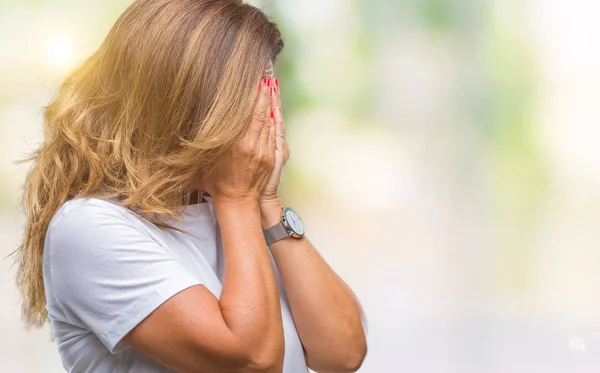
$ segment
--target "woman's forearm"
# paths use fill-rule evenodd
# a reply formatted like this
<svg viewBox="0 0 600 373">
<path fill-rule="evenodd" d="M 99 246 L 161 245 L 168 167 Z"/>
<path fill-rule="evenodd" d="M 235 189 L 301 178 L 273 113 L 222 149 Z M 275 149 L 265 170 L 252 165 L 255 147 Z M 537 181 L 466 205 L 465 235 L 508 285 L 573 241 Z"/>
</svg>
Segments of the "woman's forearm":
<svg viewBox="0 0 600 373">
<path fill-rule="evenodd" d="M 225 259 L 225 279 L 220 299 L 220 305 L 224 320 L 232 332 L 250 348 L 257 352 L 260 360 L 283 362 L 284 344 L 279 294 L 270 258 L 262 232 L 258 202 L 225 202 L 215 201 L 216 213 L 220 226 Z"/>
<path fill-rule="evenodd" d="M 282 279 L 289 300 L 292 313 L 299 335 L 307 353 L 307 358 L 310 368 L 319 372 L 348 372 L 357 370 L 366 355 L 366 339 L 361 319 L 361 309 L 353 293 L 340 277 L 332 270 L 307 238 L 296 239 L 287 238 L 272 244 L 270 248 Z M 282 204 L 261 205 L 263 227 L 270 226 L 279 220 Z"/>
</svg>

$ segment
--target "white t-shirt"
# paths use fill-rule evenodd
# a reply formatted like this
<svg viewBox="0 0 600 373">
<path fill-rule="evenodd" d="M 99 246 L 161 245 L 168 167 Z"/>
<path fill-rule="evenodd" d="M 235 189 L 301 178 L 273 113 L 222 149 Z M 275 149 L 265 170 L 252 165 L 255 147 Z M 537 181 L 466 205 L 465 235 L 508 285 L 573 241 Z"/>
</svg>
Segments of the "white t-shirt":
<svg viewBox="0 0 600 373">
<path fill-rule="evenodd" d="M 64 203 L 54 216 L 48 228 L 44 249 L 43 272 L 47 302 L 46 306 L 53 333 L 64 368 L 69 372 L 110 373 L 117 372 L 150 373 L 171 371 L 126 345 L 122 338 L 161 304 L 177 293 L 191 286 L 202 284 L 219 299 L 224 277 L 223 249 L 220 240 L 220 231 L 215 217 L 213 201 L 208 197 L 209 202 L 186 206 L 181 221 L 171 223 L 195 237 L 171 230 L 159 228 L 142 217 L 114 201 L 95 198 L 77 198 Z M 277 270 L 273 262 L 280 295 L 285 341 L 284 373 L 307 373 L 307 368 L 302 347 L 291 315 L 289 305 Z"/>
</svg>

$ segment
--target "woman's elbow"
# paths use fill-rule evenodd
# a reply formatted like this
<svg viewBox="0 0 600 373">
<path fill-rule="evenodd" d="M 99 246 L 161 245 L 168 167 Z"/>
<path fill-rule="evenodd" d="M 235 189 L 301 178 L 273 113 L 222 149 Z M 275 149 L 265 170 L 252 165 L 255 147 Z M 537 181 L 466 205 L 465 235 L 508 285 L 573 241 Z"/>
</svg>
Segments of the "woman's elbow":
<svg viewBox="0 0 600 373">
<path fill-rule="evenodd" d="M 284 352 L 284 345 L 283 336 L 280 337 L 266 338 L 262 340 L 254 339 L 243 339 L 236 338 L 230 341 L 217 350 L 213 350 L 207 354 L 213 354 L 211 363 L 212 368 L 205 371 L 225 371 L 235 373 L 281 373 L 283 368 Z M 207 356 L 206 346 L 198 344 L 196 350 L 198 356 Z"/>
<path fill-rule="evenodd" d="M 279 354 L 269 354 L 257 355 L 249 357 L 244 367 L 240 371 L 240 373 L 278 373 L 282 372 L 283 368 L 283 353 L 280 357 Z"/>
<path fill-rule="evenodd" d="M 244 355 L 245 357 L 243 366 L 239 371 L 239 373 L 282 373 L 284 356 L 284 347 L 283 336 L 282 338 L 276 339 L 266 345 L 256 348 L 259 343 L 254 343 L 254 346 L 248 346 Z"/>
<path fill-rule="evenodd" d="M 343 372 L 346 373 L 353 373 L 359 370 L 363 363 L 366 356 L 367 351 L 366 346 L 366 344 L 364 349 L 359 351 L 356 355 L 350 357 L 345 364 Z"/>
<path fill-rule="evenodd" d="M 341 362 L 340 370 L 335 373 L 353 373 L 359 370 L 363 363 L 367 353 L 367 346 L 365 338 L 357 342 L 353 348 L 348 351 L 345 358 L 343 362 Z"/>
<path fill-rule="evenodd" d="M 310 368 L 316 372 L 323 373 L 353 373 L 359 370 L 363 363 L 367 353 L 367 344 L 365 338 L 358 338 L 349 345 L 342 349 L 337 350 L 335 353 L 325 352 L 319 357 L 309 354 L 307 356 L 307 362 Z"/>
</svg>

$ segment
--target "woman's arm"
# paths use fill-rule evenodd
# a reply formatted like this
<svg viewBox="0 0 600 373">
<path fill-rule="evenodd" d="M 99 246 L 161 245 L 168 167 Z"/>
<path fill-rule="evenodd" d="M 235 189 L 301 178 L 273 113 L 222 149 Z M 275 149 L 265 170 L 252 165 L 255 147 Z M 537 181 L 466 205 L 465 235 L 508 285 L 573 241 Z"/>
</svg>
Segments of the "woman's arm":
<svg viewBox="0 0 600 373">
<path fill-rule="evenodd" d="M 282 279 L 289 301 L 294 321 L 305 350 L 309 367 L 318 372 L 352 372 L 358 370 L 366 354 L 366 339 L 361 319 L 361 309 L 353 293 L 340 277 L 332 270 L 307 238 L 296 239 L 287 238 L 272 244 L 270 248 Z M 277 194 L 278 187 L 283 168 L 289 157 L 289 151 L 285 137 L 278 85 L 278 79 L 275 85 L 273 97 L 274 115 L 277 143 L 276 161 L 273 173 L 263 192 L 260 204 L 263 228 L 268 228 L 276 224 L 280 218 L 283 206 Z"/>
<path fill-rule="evenodd" d="M 279 296 L 269 255 L 262 232 L 258 200 L 274 164 L 275 142 L 273 125 L 267 114 L 270 110 L 269 88 L 263 82 L 258 96 L 254 117 L 248 127 L 245 137 L 236 144 L 233 149 L 200 184 L 213 198 L 221 231 L 225 257 L 225 278 L 220 301 L 204 286 L 193 286 L 172 297 L 160 306 L 124 338 L 128 344 L 160 363 L 181 372 L 281 372 L 283 363 L 284 341 Z"/>
<path fill-rule="evenodd" d="M 361 319 L 361 309 L 353 293 L 340 277 L 334 272 L 306 237 L 298 239 L 286 238 L 272 244 L 270 248 L 283 282 L 289 301 L 294 321 L 305 350 L 309 367 L 313 370 L 321 373 L 328 372 L 355 372 L 363 362 L 367 349 L 366 339 Z M 283 205 L 279 201 L 261 205 L 263 227 L 274 226 L 280 218 Z"/>
<path fill-rule="evenodd" d="M 221 227 L 225 257 L 225 280 L 220 301 L 204 286 L 196 286 L 185 290 L 165 302 L 125 337 L 126 342 L 158 362 L 180 372 L 281 372 L 283 357 L 283 335 L 279 297 L 270 260 L 262 234 L 258 204 L 229 202 L 225 204 L 215 202 L 218 219 Z"/>
</svg>

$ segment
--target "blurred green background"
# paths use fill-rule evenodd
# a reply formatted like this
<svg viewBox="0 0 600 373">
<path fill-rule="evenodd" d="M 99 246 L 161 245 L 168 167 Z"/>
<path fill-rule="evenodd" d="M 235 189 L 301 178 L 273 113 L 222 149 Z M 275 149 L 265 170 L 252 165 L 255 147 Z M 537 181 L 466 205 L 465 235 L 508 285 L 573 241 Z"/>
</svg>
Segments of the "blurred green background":
<svg viewBox="0 0 600 373">
<path fill-rule="evenodd" d="M 361 372 L 598 372 L 600 368 L 600 74 L 600 2 L 593 0 L 276 0 L 254 2 L 279 24 L 287 44 L 275 67 L 284 100 L 284 114 L 292 155 L 282 186 L 285 202 L 302 213 L 312 241 L 361 298 L 369 321 L 370 352 Z M 41 141 L 41 107 L 48 103 L 62 79 L 97 48 L 120 13 L 131 1 L 0 0 L 0 233 L 3 257 L 15 249 L 25 221 L 18 204 L 27 165 L 14 164 Z M 27 333 L 19 322 L 18 294 L 13 284 L 14 269 L 11 258 L 0 261 L 0 372 L 58 372 L 63 371 L 48 329 Z"/>
</svg>

